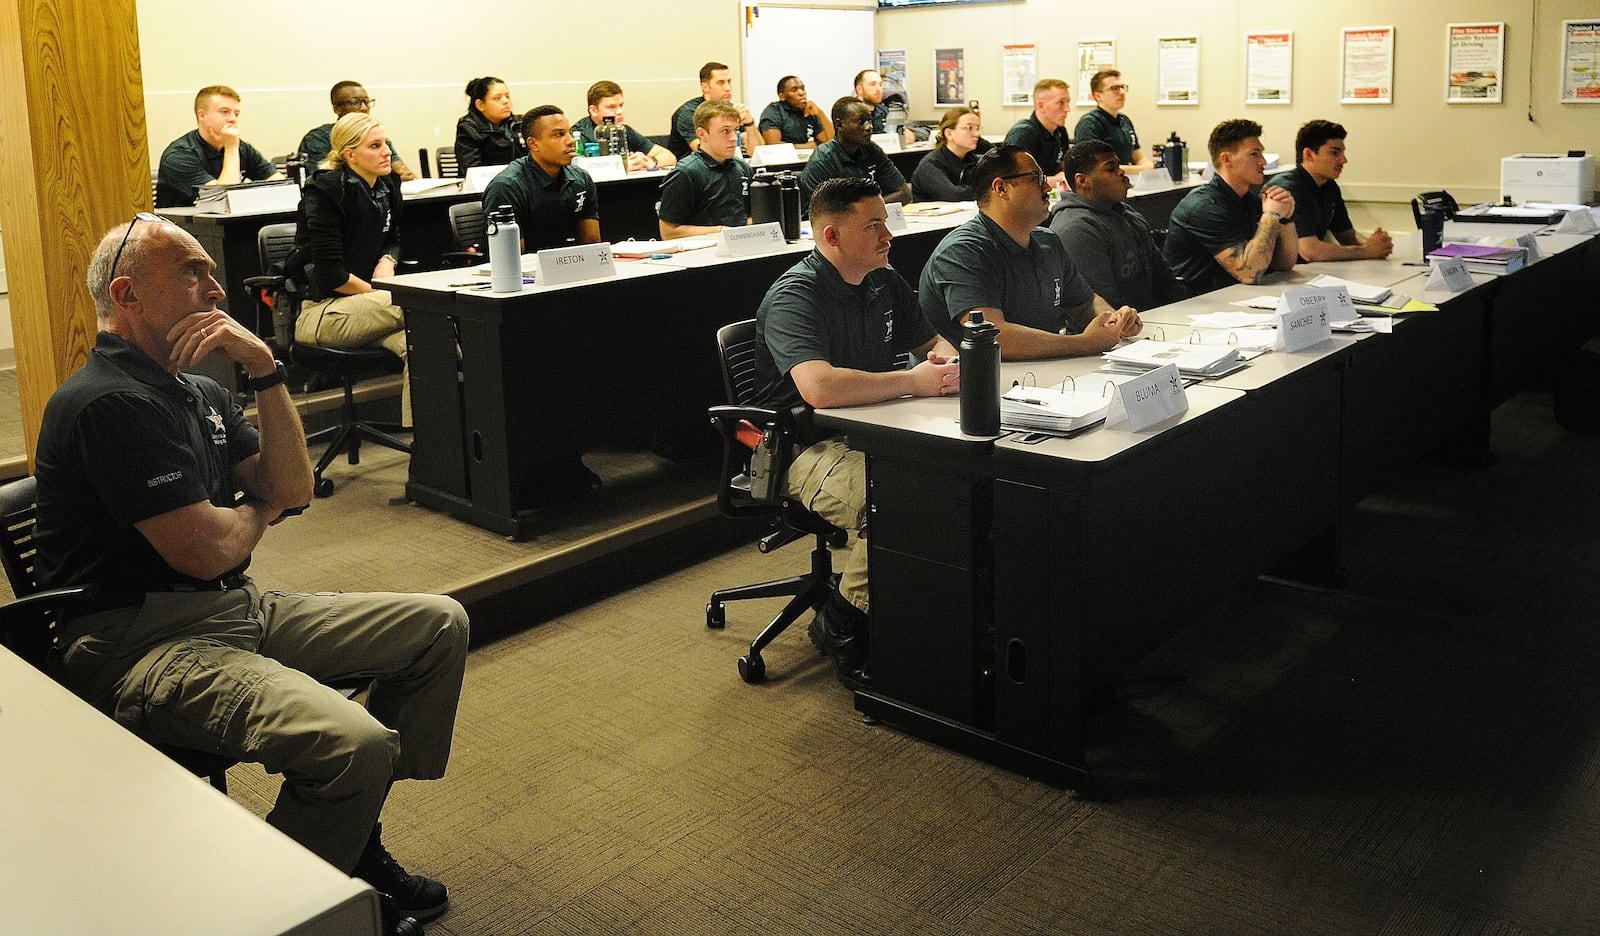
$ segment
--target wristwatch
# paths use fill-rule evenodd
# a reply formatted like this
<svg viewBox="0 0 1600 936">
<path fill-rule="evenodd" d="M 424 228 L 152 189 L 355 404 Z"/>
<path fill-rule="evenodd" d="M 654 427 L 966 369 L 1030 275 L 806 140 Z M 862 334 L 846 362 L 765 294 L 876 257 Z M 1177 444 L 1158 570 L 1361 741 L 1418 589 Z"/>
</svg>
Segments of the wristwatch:
<svg viewBox="0 0 1600 936">
<path fill-rule="evenodd" d="M 285 382 L 287 378 L 287 368 L 281 361 L 275 361 L 276 367 L 274 371 L 265 376 L 248 378 L 247 383 L 252 392 L 260 392 Z"/>
</svg>

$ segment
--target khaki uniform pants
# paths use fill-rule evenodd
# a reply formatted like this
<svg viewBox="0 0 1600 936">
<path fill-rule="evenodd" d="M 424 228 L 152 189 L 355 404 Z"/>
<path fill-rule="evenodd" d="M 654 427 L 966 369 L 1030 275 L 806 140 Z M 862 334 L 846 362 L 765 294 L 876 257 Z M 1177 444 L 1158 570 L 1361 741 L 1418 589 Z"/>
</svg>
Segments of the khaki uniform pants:
<svg viewBox="0 0 1600 936">
<path fill-rule="evenodd" d="M 392 780 L 438 778 L 445 773 L 466 658 L 468 627 L 466 613 L 454 599 L 429 595 L 258 592 L 254 584 L 226 591 L 151 593 L 142 606 L 84 615 L 64 623 L 64 650 L 54 669 L 62 683 L 147 741 L 214 752 L 285 775 L 268 822 L 342 870 L 351 871 L 365 846 Z M 366 707 L 347 699 L 325 682 L 369 677 L 373 680 Z"/>
<path fill-rule="evenodd" d="M 406 426 L 412 425 L 409 373 L 403 309 L 393 304 L 390 291 L 375 290 L 370 292 L 352 295 L 340 295 L 324 301 L 303 303 L 295 327 L 295 338 L 297 342 L 338 349 L 353 349 L 380 345 L 398 356 L 407 365 L 402 377 L 401 423 Z"/>
<path fill-rule="evenodd" d="M 842 439 L 831 439 L 813 444 L 796 455 L 788 470 L 786 480 L 788 496 L 852 535 L 838 588 L 841 596 L 864 613 L 869 611 L 868 574 L 868 552 L 866 536 L 866 454 L 850 449 Z"/>
</svg>

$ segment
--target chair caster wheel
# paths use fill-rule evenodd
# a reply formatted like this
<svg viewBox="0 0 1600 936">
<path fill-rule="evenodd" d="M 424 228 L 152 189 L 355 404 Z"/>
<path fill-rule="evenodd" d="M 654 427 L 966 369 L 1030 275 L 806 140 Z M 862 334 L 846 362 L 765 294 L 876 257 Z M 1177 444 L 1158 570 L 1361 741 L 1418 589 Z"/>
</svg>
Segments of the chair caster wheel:
<svg viewBox="0 0 1600 936">
<path fill-rule="evenodd" d="M 741 679 L 748 684 L 755 684 L 764 681 L 765 667 L 763 658 L 758 655 L 753 654 L 738 658 L 738 667 Z"/>
<path fill-rule="evenodd" d="M 314 493 L 316 497 L 323 498 L 331 496 L 334 491 L 334 484 L 330 479 L 324 478 L 317 478 L 314 484 Z"/>
<path fill-rule="evenodd" d="M 726 620 L 725 615 L 725 606 L 720 603 L 713 602 L 706 605 L 706 626 L 711 629 L 721 629 L 725 627 Z"/>
</svg>

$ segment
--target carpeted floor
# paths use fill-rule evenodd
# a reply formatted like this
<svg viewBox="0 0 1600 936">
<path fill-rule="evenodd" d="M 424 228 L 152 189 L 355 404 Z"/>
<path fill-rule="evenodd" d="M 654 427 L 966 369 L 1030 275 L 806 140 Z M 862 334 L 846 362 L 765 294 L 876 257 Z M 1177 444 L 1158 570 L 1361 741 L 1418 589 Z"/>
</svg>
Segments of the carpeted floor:
<svg viewBox="0 0 1600 936">
<path fill-rule="evenodd" d="M 1347 587 L 1311 593 L 1258 582 L 1222 609 L 1197 609 L 1197 617 L 1140 667 L 1123 698 L 1096 718 L 1090 759 L 1115 792 L 1100 802 L 1075 797 L 863 721 L 799 631 L 767 650 L 769 684 L 741 684 L 733 663 L 776 602 L 730 606 L 726 632 L 704 629 L 703 602 L 714 587 L 787 573 L 806 561 L 797 546 L 768 557 L 744 547 L 472 651 L 448 778 L 397 786 L 386 814 L 386 840 L 402 861 L 451 885 L 454 909 L 427 928 L 445 936 L 539 933 L 1127 933 L 1600 933 L 1600 575 L 1600 438 L 1564 434 L 1551 420 L 1548 398 L 1526 394 L 1495 414 L 1496 465 L 1476 472 L 1427 465 L 1405 473 L 1353 512 L 1346 548 Z M 263 813 L 276 783 L 249 767 L 233 771 L 234 798 Z"/>
</svg>

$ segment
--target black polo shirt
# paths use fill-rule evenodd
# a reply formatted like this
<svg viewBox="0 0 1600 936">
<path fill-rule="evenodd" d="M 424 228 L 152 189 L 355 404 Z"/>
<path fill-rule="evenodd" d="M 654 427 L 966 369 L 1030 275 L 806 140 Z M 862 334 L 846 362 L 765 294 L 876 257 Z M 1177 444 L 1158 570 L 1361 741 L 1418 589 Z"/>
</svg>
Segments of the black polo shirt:
<svg viewBox="0 0 1600 936">
<path fill-rule="evenodd" d="M 887 131 L 887 117 L 890 109 L 886 103 L 880 102 L 874 105 L 871 116 L 872 127 L 874 133 L 882 133 Z"/>
<path fill-rule="evenodd" d="M 668 143 L 668 149 L 680 160 L 694 150 L 693 143 L 697 138 L 695 133 L 694 112 L 706 99 L 701 95 L 690 99 L 677 108 L 670 121 L 671 133 Z"/>
<path fill-rule="evenodd" d="M 548 175 L 529 155 L 514 160 L 490 182 L 483 193 L 482 204 L 487 212 L 500 205 L 510 205 L 514 210 L 526 253 L 567 246 L 577 237 L 578 220 L 599 218 L 597 187 L 587 172 L 573 165 L 564 166 L 555 176 Z"/>
<path fill-rule="evenodd" d="M 946 147 L 937 147 L 922 158 L 913 173 L 911 183 L 914 201 L 972 201 L 977 195 L 968 181 L 968 175 L 979 154 L 976 150 L 959 159 Z"/>
<path fill-rule="evenodd" d="M 1124 114 L 1113 115 L 1099 106 L 1079 118 L 1075 132 L 1077 140 L 1081 143 L 1087 140 L 1102 140 L 1113 147 L 1121 164 L 1132 165 L 1134 151 L 1142 148 L 1131 120 Z"/>
<path fill-rule="evenodd" d="M 37 448 L 38 510 L 36 575 L 44 588 L 94 583 L 122 591 L 145 591 L 196 581 L 172 569 L 133 524 L 205 500 L 218 507 L 232 507 L 237 489 L 231 468 L 259 451 L 259 435 L 227 392 L 207 376 L 170 374 L 140 349 L 117 335 L 101 331 L 85 365 L 65 381 L 46 404 Z"/>
<path fill-rule="evenodd" d="M 334 296 L 352 275 L 370 281 L 380 259 L 386 255 L 398 260 L 401 254 L 400 229 L 404 204 L 398 175 L 392 172 L 378 177 L 371 187 L 356 173 L 347 168 L 316 170 L 305 185 L 297 212 L 295 237 L 296 253 L 288 263 L 307 289 L 306 298 L 316 302 Z M 307 276 L 302 265 L 313 264 L 313 274 Z"/>
<path fill-rule="evenodd" d="M 848 155 L 837 138 L 818 146 L 807 161 L 800 178 L 803 207 L 808 206 L 811 191 L 827 179 L 841 177 L 867 178 L 874 181 L 883 195 L 888 196 L 898 192 L 907 182 L 879 145 L 868 141 L 852 156 Z"/>
<path fill-rule="evenodd" d="M 159 162 L 155 201 L 156 208 L 190 206 L 195 204 L 199 188 L 217 178 L 221 171 L 224 159 L 223 150 L 208 145 L 196 130 L 192 130 L 171 143 L 164 151 Z M 276 171 L 272 163 L 247 142 L 240 140 L 239 145 L 239 161 L 242 180 L 266 180 Z"/>
<path fill-rule="evenodd" d="M 781 101 L 775 101 L 766 106 L 759 117 L 758 132 L 763 134 L 769 129 L 776 129 L 780 131 L 781 137 L 780 141 L 795 144 L 813 143 L 824 130 L 820 117 L 798 111 Z"/>
<path fill-rule="evenodd" d="M 959 340 L 960 317 L 975 307 L 998 308 L 1007 321 L 1056 334 L 1075 324 L 1068 320 L 1068 310 L 1092 301 L 1094 292 L 1077 270 L 1056 234 L 1045 228 L 1032 229 L 1028 247 L 1021 246 L 992 219 L 980 212 L 978 216 L 953 229 L 936 247 L 924 267 L 920 280 L 919 297 L 925 314 L 948 339 Z"/>
<path fill-rule="evenodd" d="M 1285 188 L 1294 197 L 1295 207 L 1293 221 L 1298 237 L 1313 237 L 1324 239 L 1328 233 L 1338 234 L 1351 231 L 1353 227 L 1337 179 L 1320 185 L 1301 165 L 1270 178 L 1268 184 Z"/>
<path fill-rule="evenodd" d="M 661 220 L 680 225 L 713 226 L 742 226 L 748 223 L 749 209 L 749 183 L 755 172 L 747 162 L 735 157 L 719 163 L 702 149 L 685 157 L 663 181 L 656 209 Z"/>
<path fill-rule="evenodd" d="M 331 148 L 331 131 L 334 123 L 327 123 L 308 131 L 301 140 L 296 151 L 308 159 L 307 172 L 320 168 L 327 159 Z M 404 165 L 404 161 L 399 157 L 391 139 L 389 145 L 391 163 L 397 166 Z"/>
<path fill-rule="evenodd" d="M 1189 192 L 1172 211 L 1163 252 L 1174 272 L 1181 277 L 1192 296 L 1233 285 L 1238 281 L 1216 261 L 1215 255 L 1227 248 L 1245 243 L 1255 236 L 1262 212 L 1260 194 L 1253 190 L 1240 197 L 1220 175 L 1214 175 L 1208 183 Z"/>
<path fill-rule="evenodd" d="M 804 404 L 790 373 L 794 366 L 810 360 L 824 360 L 835 366 L 870 372 L 885 372 L 901 367 L 902 354 L 932 341 L 937 334 L 918 307 L 916 292 L 890 267 L 871 271 L 857 287 L 844 282 L 831 262 L 815 250 L 774 281 L 756 312 L 756 405 L 784 410 Z"/>
<path fill-rule="evenodd" d="M 1038 119 L 1036 113 L 1031 113 L 1028 117 L 1020 121 L 1011 128 L 1004 139 L 1005 143 L 1019 146 L 1027 150 L 1047 176 L 1060 172 L 1064 158 L 1070 146 L 1070 138 L 1064 124 L 1053 131 L 1046 130 Z"/>
<path fill-rule="evenodd" d="M 655 144 L 648 138 L 629 125 L 623 123 L 622 128 L 625 134 L 629 151 L 648 154 Z M 598 142 L 596 131 L 597 125 L 593 118 L 586 116 L 571 125 L 571 133 L 583 143 Z"/>
</svg>

